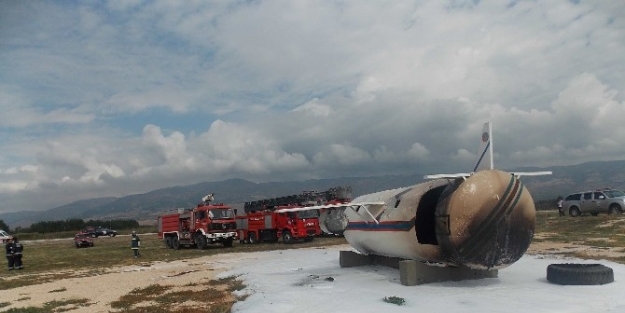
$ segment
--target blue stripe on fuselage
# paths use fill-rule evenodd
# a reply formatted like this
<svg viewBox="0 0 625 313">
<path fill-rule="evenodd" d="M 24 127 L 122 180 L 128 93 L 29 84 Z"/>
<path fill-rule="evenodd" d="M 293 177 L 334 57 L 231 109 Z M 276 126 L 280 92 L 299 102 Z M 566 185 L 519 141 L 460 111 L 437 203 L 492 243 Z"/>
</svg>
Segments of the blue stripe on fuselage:
<svg viewBox="0 0 625 313">
<path fill-rule="evenodd" d="M 382 222 L 378 223 L 372 222 L 350 222 L 345 230 L 375 231 L 409 231 L 414 225 L 414 219 L 413 219 L 409 221 L 402 221 Z"/>
</svg>

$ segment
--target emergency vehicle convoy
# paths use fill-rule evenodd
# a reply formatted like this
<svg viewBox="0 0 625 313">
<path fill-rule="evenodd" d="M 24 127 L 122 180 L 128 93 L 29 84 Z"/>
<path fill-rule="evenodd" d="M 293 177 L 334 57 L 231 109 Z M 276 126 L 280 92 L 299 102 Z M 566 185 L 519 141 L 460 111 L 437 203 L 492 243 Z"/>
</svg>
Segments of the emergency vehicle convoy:
<svg viewBox="0 0 625 313">
<path fill-rule="evenodd" d="M 158 231 L 158 238 L 163 239 L 166 246 L 172 249 L 180 249 L 181 246 L 194 246 L 200 249 L 206 249 L 209 244 L 220 243 L 227 247 L 232 247 L 234 241 L 237 237 L 235 214 L 231 207 L 222 203 L 210 204 L 214 199 L 213 193 L 209 195 L 202 198 L 202 202 L 192 209 L 187 210 L 179 209 L 177 213 L 166 214 L 158 217 L 157 221 Z"/>
<path fill-rule="evenodd" d="M 244 243 L 276 242 L 281 238 L 284 243 L 291 244 L 297 240 L 312 241 L 314 237 L 321 234 L 321 229 L 319 225 L 319 216 L 317 210 L 293 212 L 280 212 L 283 210 L 317 205 L 345 203 L 351 201 L 351 187 L 335 187 L 323 192 L 304 192 L 298 195 L 247 202 L 244 207 L 245 215 L 237 216 L 236 220 L 239 242 Z"/>
</svg>

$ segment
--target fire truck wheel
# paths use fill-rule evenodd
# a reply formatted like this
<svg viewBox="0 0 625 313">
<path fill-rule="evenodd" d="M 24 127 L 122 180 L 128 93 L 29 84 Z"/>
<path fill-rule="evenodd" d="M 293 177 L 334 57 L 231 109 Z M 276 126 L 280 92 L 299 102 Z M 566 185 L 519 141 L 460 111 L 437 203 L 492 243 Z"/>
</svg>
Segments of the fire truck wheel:
<svg viewBox="0 0 625 313">
<path fill-rule="evenodd" d="M 207 241 L 206 237 L 200 234 L 198 234 L 196 240 L 196 244 L 198 249 L 203 250 L 207 248 Z"/>
<path fill-rule="evenodd" d="M 293 237 L 290 231 L 285 231 L 282 236 L 283 242 L 286 244 L 292 244 L 293 242 Z"/>
<path fill-rule="evenodd" d="M 223 243 L 224 247 L 232 247 L 233 245 L 233 239 L 231 238 L 227 238 L 229 239 L 225 239 L 225 241 Z"/>
<path fill-rule="evenodd" d="M 250 232 L 248 236 L 248 241 L 250 244 L 254 244 L 258 243 L 258 241 L 255 233 L 254 232 Z"/>
<path fill-rule="evenodd" d="M 166 237 L 164 241 L 167 248 L 171 249 L 172 248 L 171 241 L 171 237 Z"/>
<path fill-rule="evenodd" d="M 313 236 L 309 236 L 304 239 L 305 242 L 309 242 L 313 241 L 314 237 Z"/>
<path fill-rule="evenodd" d="M 178 250 L 180 249 L 180 243 L 178 239 L 179 238 L 173 237 L 172 238 L 171 244 L 173 249 Z"/>
</svg>

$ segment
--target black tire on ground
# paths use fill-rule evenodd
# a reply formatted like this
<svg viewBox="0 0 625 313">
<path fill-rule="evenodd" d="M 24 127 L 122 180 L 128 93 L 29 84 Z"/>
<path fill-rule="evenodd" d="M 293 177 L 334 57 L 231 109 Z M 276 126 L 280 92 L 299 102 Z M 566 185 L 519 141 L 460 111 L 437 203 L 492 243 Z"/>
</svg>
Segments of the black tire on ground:
<svg viewBox="0 0 625 313">
<path fill-rule="evenodd" d="M 614 277 L 613 270 L 606 266 L 599 264 L 585 264 L 568 263 L 564 264 L 550 264 L 547 268 L 547 280 L 552 283 L 563 285 L 600 285 L 610 283 L 614 281 Z"/>
<path fill-rule="evenodd" d="M 172 249 L 172 237 L 166 237 L 164 241 L 165 241 L 165 244 L 167 248 Z"/>
<path fill-rule="evenodd" d="M 115 237 L 117 235 L 114 233 L 109 233 L 110 238 L 111 237 Z"/>
<path fill-rule="evenodd" d="M 574 206 L 570 208 L 569 211 L 570 216 L 575 217 L 576 217 L 581 215 L 581 212 L 579 208 L 575 206 Z"/>
<path fill-rule="evenodd" d="M 233 240 L 232 238 L 229 238 L 225 239 L 223 243 L 224 247 L 232 247 L 233 245 Z"/>
<path fill-rule="evenodd" d="M 258 242 L 257 237 L 255 233 L 254 232 L 250 232 L 248 235 L 248 243 L 253 244 L 259 243 Z"/>
<path fill-rule="evenodd" d="M 621 208 L 620 206 L 616 204 L 612 204 L 609 209 L 609 213 L 612 214 L 621 214 L 623 213 Z"/>
<path fill-rule="evenodd" d="M 304 242 L 309 242 L 313 241 L 314 237 L 315 236 L 309 236 L 305 238 L 304 237 Z"/>
<path fill-rule="evenodd" d="M 175 250 L 179 250 L 181 246 L 179 241 L 177 237 L 172 237 L 172 239 L 171 244 L 173 249 Z"/>
<path fill-rule="evenodd" d="M 283 243 L 288 244 L 292 244 L 293 242 L 293 237 L 290 231 L 284 231 L 282 235 Z"/>
<path fill-rule="evenodd" d="M 97 238 L 98 236 L 98 235 L 94 233 L 95 234 L 91 234 L 92 239 L 93 238 Z"/>
<path fill-rule="evenodd" d="M 75 242 L 75 247 L 78 248 L 80 247 L 78 243 Z"/>
<path fill-rule="evenodd" d="M 206 237 L 202 234 L 197 234 L 196 237 L 196 244 L 197 248 L 201 250 L 205 250 L 208 246 Z"/>
</svg>

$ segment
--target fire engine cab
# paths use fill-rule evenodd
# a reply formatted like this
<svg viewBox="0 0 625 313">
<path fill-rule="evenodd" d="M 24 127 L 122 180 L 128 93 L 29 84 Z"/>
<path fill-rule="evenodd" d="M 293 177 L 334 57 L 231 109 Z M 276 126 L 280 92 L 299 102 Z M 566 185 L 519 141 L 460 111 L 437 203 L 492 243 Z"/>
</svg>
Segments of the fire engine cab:
<svg viewBox="0 0 625 313">
<path fill-rule="evenodd" d="M 222 203 L 210 203 L 214 198 L 213 193 L 202 198 L 202 202 L 195 207 L 189 210 L 179 209 L 177 213 L 166 214 L 159 216 L 157 220 L 158 232 L 158 238 L 163 240 L 166 246 L 172 249 L 180 249 L 181 246 L 195 246 L 199 249 L 206 249 L 209 244 L 220 243 L 227 247 L 232 247 L 234 241 L 237 237 L 235 214 L 231 207 Z"/>
</svg>

